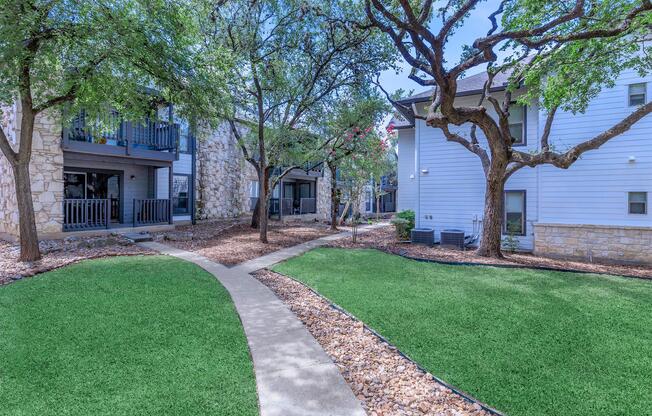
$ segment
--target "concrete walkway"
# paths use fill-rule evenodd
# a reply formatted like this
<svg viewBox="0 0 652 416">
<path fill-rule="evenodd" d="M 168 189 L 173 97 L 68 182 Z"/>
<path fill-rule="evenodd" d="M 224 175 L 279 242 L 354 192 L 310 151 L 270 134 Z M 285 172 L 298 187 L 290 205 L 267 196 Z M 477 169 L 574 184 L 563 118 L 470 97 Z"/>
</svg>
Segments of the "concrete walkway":
<svg viewBox="0 0 652 416">
<path fill-rule="evenodd" d="M 254 364 L 261 416 L 364 416 L 365 412 L 330 358 L 295 315 L 265 286 L 253 277 L 249 273 L 272 265 L 334 240 L 350 236 L 349 231 L 315 240 L 289 248 L 246 262 L 239 266 L 228 268 L 197 254 L 154 242 L 139 243 L 144 247 L 195 263 L 215 276 L 229 292 L 242 321 Z M 360 228 L 359 233 L 385 224 Z"/>
<path fill-rule="evenodd" d="M 304 253 L 310 250 L 328 244 L 329 242 L 352 236 L 350 231 L 346 231 L 339 233 L 326 236 L 290 247 L 244 262 L 236 267 L 248 273 L 265 268 L 268 268 L 275 264 Z M 380 223 L 371 225 L 358 227 L 358 235 L 363 234 L 367 231 L 389 225 L 386 223 Z"/>
</svg>

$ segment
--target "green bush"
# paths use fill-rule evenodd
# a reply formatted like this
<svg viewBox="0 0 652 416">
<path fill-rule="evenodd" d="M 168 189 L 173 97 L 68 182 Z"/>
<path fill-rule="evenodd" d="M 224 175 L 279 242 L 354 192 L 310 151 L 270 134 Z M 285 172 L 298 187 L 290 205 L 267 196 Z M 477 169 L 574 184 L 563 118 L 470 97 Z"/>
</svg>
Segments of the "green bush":
<svg viewBox="0 0 652 416">
<path fill-rule="evenodd" d="M 415 226 L 415 212 L 411 210 L 406 210 L 396 214 L 396 218 L 395 218 L 390 222 L 395 226 L 397 238 L 400 240 L 409 240 L 411 231 Z"/>
</svg>

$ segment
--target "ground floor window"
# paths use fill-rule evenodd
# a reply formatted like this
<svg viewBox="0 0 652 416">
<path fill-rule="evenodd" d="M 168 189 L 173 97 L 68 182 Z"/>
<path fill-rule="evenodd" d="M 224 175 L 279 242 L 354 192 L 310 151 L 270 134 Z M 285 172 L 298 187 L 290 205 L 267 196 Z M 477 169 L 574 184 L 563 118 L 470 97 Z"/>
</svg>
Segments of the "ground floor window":
<svg viewBox="0 0 652 416">
<path fill-rule="evenodd" d="M 526 235 L 526 191 L 515 191 L 509 190 L 511 191 L 505 191 L 504 200 L 503 234 Z"/>
<path fill-rule="evenodd" d="M 249 196 L 252 198 L 258 198 L 259 196 L 259 182 L 256 180 L 251 180 L 249 184 Z"/>
<path fill-rule="evenodd" d="M 173 188 L 172 192 L 173 206 L 173 210 L 174 214 L 190 214 L 190 175 L 185 175 L 175 174 L 173 177 Z"/>
<path fill-rule="evenodd" d="M 64 199 L 86 199 L 86 173 L 70 172 L 64 172 Z"/>
<path fill-rule="evenodd" d="M 647 214 L 647 192 L 629 192 L 628 196 L 629 214 Z"/>
<path fill-rule="evenodd" d="M 368 212 L 372 211 L 372 194 L 370 190 L 366 190 L 365 193 L 365 211 Z"/>
</svg>

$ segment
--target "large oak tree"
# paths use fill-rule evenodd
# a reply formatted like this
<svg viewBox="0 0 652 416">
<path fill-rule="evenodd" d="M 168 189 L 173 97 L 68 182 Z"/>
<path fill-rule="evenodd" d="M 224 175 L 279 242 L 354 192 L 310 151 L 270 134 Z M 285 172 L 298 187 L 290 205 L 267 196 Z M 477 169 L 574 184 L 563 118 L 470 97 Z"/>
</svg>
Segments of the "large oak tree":
<svg viewBox="0 0 652 416">
<path fill-rule="evenodd" d="M 623 133 L 652 111 L 652 103 L 648 102 L 637 107 L 626 117 L 608 129 L 584 140 L 568 149 L 560 150 L 551 143 L 550 133 L 558 110 L 583 112 L 604 86 L 612 86 L 617 75 L 625 69 L 635 69 L 643 73 L 650 71 L 650 47 L 642 41 L 649 40 L 652 21 L 652 3 L 648 0 L 567 0 L 551 1 L 529 0 L 505 0 L 489 3 L 478 0 L 452 0 L 441 2 L 430 0 L 364 0 L 369 23 L 385 32 L 412 69 L 409 78 L 421 85 L 434 88 L 426 114 L 416 115 L 429 126 L 440 129 L 448 141 L 457 143 L 478 157 L 486 177 L 486 185 L 483 230 L 478 255 L 501 258 L 502 201 L 505 181 L 519 169 L 547 164 L 566 170 L 585 153 L 596 149 Z M 515 101 L 519 104 L 537 103 L 547 114 L 540 136 L 538 148 L 530 152 L 516 149 L 509 125 L 509 117 Z M 444 56 L 451 38 L 456 31 L 468 30 L 465 24 L 471 15 L 483 13 L 491 24 L 489 32 L 475 39 L 460 55 L 459 61 L 451 65 L 446 62 Z M 459 105 L 455 100 L 458 90 L 458 82 L 464 73 L 478 68 L 487 70 L 488 78 L 476 105 Z M 495 79 L 499 74 L 508 78 L 504 93 L 497 93 Z M 451 127 L 467 124 L 471 125 L 469 135 L 453 132 Z M 485 9 L 491 5 L 495 6 L 490 13 L 477 11 L 480 4 Z M 479 139 L 479 130 L 487 141 Z M 412 109 L 402 108 L 407 113 Z"/>
</svg>

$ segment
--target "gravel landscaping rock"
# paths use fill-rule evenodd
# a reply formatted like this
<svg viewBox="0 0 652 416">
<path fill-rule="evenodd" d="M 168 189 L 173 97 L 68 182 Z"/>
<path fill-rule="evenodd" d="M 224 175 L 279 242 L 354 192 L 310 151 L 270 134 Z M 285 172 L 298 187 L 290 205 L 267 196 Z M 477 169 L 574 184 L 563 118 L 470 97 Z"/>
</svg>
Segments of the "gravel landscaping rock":
<svg viewBox="0 0 652 416">
<path fill-rule="evenodd" d="M 327 235 L 332 233 L 327 225 L 315 222 L 287 224 L 271 223 L 268 230 L 268 244 L 263 244 L 258 240 L 259 231 L 250 227 L 249 220 L 240 220 L 205 222 L 196 225 L 180 226 L 174 232 L 160 233 L 155 236 L 155 240 L 164 242 L 180 249 L 192 251 L 219 263 L 229 266 L 233 266 L 278 250 L 289 247 Z"/>
<path fill-rule="evenodd" d="M 563 270 L 570 270 L 591 273 L 602 273 L 652 279 L 652 268 L 648 266 L 620 265 L 612 265 L 555 259 L 540 257 L 525 253 L 504 253 L 506 259 L 500 260 L 475 256 L 473 250 L 464 251 L 442 248 L 438 246 L 430 247 L 418 244 L 413 244 L 397 241 L 393 227 L 390 226 L 373 230 L 358 237 L 358 241 L 354 244 L 350 238 L 333 241 L 327 246 L 342 248 L 372 248 L 399 255 L 415 258 L 447 262 L 455 262 L 472 263 L 482 265 L 501 265 L 527 267 L 540 267 Z"/>
<path fill-rule="evenodd" d="M 86 259 L 114 256 L 146 254 L 155 254 L 150 251 L 135 245 L 127 239 L 118 235 L 88 237 L 83 238 L 74 236 L 59 240 L 44 240 L 39 242 L 42 255 L 42 259 L 36 262 L 22 262 L 18 260 L 20 252 L 19 244 L 0 241 L 0 285 L 7 284 L 20 279 L 68 265 Z"/>
<path fill-rule="evenodd" d="M 386 343 L 365 327 L 363 323 L 350 317 L 302 284 L 282 275 L 264 269 L 254 275 L 277 294 L 300 319 L 333 360 L 369 415 L 378 416 L 457 415 L 461 416 L 476 415 L 490 415 L 480 405 L 468 401 L 436 380 L 398 352 L 396 348 Z"/>
</svg>

